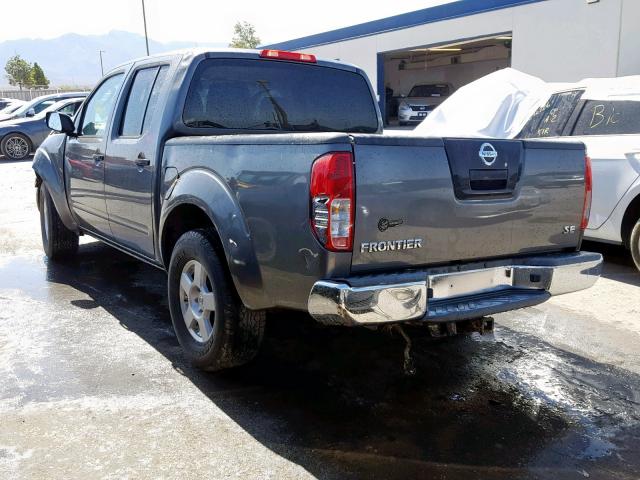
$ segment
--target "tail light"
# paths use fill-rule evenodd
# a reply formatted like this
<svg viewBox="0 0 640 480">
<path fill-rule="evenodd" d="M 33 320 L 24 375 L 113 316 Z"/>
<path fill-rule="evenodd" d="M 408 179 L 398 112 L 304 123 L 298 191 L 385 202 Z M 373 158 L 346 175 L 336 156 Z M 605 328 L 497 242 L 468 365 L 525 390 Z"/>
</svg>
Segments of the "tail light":
<svg viewBox="0 0 640 480">
<path fill-rule="evenodd" d="M 590 212 L 592 200 L 592 172 L 591 161 L 589 156 L 585 156 L 585 191 L 583 208 L 582 217 L 580 228 L 583 232 L 587 227 L 589 222 Z"/>
<path fill-rule="evenodd" d="M 303 62 L 310 63 L 317 63 L 315 55 L 310 54 L 300 53 L 269 49 L 261 50 L 260 57 L 265 58 L 277 60 L 283 60 Z"/>
<path fill-rule="evenodd" d="M 351 251 L 353 243 L 355 190 L 354 184 L 353 157 L 350 152 L 331 152 L 316 159 L 312 167 L 310 187 L 311 205 L 311 221 L 312 227 L 318 239 L 329 251 Z"/>
</svg>

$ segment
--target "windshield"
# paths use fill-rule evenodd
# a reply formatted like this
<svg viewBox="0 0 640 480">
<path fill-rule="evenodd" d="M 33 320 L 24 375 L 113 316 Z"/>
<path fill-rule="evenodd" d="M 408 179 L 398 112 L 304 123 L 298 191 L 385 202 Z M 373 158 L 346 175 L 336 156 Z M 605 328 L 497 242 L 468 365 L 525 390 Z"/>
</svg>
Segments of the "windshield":
<svg viewBox="0 0 640 480">
<path fill-rule="evenodd" d="M 444 84 L 436 84 L 432 85 L 417 85 L 412 88 L 408 96 L 411 97 L 441 97 L 448 96 L 450 92 L 449 86 Z"/>
<path fill-rule="evenodd" d="M 30 108 L 34 109 L 36 114 L 38 114 L 54 104 L 63 100 L 68 100 L 68 99 L 77 96 L 71 93 L 67 93 L 63 96 L 66 98 L 52 98 L 44 99 L 41 97 L 36 98 L 20 106 L 14 113 L 17 117 L 27 112 Z M 77 93 L 78 97 L 83 98 L 87 95 L 83 93 Z"/>
<path fill-rule="evenodd" d="M 18 116 L 22 114 L 27 112 L 29 109 L 34 108 L 36 114 L 41 112 L 41 111 L 54 104 L 58 100 L 52 99 L 44 100 L 40 98 L 37 98 L 23 105 L 14 112 Z"/>
<path fill-rule="evenodd" d="M 5 114 L 9 114 L 14 112 L 23 104 L 17 104 L 13 105 L 10 105 L 5 108 L 2 110 L 0 110 L 0 113 Z"/>
<path fill-rule="evenodd" d="M 378 131 L 378 117 L 369 85 L 363 76 L 354 72 L 340 69 L 299 63 L 265 60 L 237 59 L 208 59 L 200 64 L 194 75 L 184 107 L 183 120 L 188 127 L 299 132 L 325 132 L 330 131 L 374 133 Z"/>
</svg>

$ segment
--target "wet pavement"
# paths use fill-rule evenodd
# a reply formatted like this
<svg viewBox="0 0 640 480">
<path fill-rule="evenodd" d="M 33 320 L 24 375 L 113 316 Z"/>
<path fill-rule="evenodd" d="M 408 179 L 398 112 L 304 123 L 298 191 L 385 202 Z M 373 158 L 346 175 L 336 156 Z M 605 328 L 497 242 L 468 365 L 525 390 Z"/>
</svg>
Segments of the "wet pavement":
<svg viewBox="0 0 640 480">
<path fill-rule="evenodd" d="M 282 312 L 270 313 L 265 347 L 253 365 L 234 371 L 206 375 L 185 363 L 171 327 L 165 299 L 165 274 L 99 243 L 83 240 L 77 259 L 67 265 L 50 264 L 42 253 L 30 162 L 0 162 L 0 446 L 0 478 L 327 478 L 547 479 L 598 478 L 640 479 L 640 277 L 620 248 L 588 245 L 606 255 L 605 275 L 592 290 L 561 297 L 538 307 L 496 316 L 495 334 L 432 340 L 411 329 L 417 373 L 412 378 L 403 374 L 403 340 L 396 335 L 362 329 L 321 328 L 303 315 Z"/>
</svg>

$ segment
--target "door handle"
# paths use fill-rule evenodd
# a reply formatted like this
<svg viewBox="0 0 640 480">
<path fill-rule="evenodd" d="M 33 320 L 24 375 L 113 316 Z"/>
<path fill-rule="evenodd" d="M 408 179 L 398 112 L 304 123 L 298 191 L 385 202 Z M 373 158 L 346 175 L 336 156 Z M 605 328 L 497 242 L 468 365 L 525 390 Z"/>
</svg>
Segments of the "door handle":
<svg viewBox="0 0 640 480">
<path fill-rule="evenodd" d="M 105 157 L 104 156 L 103 154 L 93 154 L 92 158 L 93 158 L 95 164 L 98 165 L 103 162 Z"/>
<path fill-rule="evenodd" d="M 142 151 L 138 155 L 137 159 L 135 160 L 135 164 L 139 167 L 143 167 L 151 165 L 150 164 L 150 160 L 146 158 L 146 157 Z"/>
</svg>

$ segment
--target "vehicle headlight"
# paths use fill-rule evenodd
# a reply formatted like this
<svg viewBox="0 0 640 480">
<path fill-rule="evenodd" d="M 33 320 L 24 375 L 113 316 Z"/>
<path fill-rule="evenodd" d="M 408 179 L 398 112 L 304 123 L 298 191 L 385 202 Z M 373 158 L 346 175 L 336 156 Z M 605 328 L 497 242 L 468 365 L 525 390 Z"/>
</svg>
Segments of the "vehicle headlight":
<svg viewBox="0 0 640 480">
<path fill-rule="evenodd" d="M 409 105 L 408 105 L 404 103 L 402 103 L 399 107 L 400 110 L 405 110 L 403 111 L 409 110 L 410 110 L 410 109 Z"/>
</svg>

